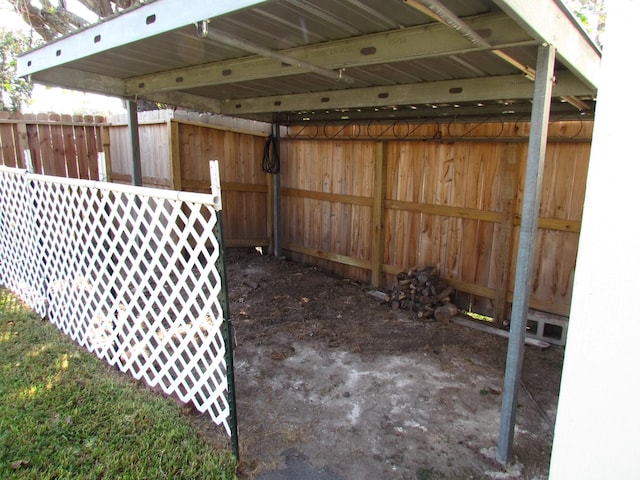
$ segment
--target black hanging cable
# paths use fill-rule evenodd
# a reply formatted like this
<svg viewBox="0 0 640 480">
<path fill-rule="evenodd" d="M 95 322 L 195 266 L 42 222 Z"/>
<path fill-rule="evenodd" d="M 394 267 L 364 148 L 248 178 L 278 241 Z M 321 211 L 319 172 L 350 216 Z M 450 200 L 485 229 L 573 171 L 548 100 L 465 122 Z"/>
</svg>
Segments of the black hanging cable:
<svg viewBox="0 0 640 480">
<path fill-rule="evenodd" d="M 270 135 L 267 139 L 264 147 L 262 163 L 262 169 L 267 173 L 276 174 L 280 173 L 279 139 L 273 135 Z"/>
</svg>

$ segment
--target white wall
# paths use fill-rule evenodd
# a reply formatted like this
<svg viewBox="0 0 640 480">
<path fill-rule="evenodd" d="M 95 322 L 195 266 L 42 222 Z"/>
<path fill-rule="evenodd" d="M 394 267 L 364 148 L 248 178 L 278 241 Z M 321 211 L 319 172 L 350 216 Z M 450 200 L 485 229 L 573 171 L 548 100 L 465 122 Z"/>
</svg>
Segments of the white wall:
<svg viewBox="0 0 640 480">
<path fill-rule="evenodd" d="M 604 41 L 603 72 L 599 90 L 583 220 L 576 270 L 566 353 L 552 455 L 550 475 L 551 480 L 613 480 L 640 479 L 640 148 L 640 110 L 637 106 L 639 74 L 637 43 L 640 0 L 614 0 L 606 2 L 609 13 Z"/>
</svg>

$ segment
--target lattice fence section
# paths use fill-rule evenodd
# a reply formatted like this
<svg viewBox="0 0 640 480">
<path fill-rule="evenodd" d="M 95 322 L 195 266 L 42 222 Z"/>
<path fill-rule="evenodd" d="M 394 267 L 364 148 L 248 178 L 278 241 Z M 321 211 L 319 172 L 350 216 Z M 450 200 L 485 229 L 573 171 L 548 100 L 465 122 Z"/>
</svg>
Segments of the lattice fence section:
<svg viewBox="0 0 640 480">
<path fill-rule="evenodd" d="M 219 300 L 222 283 L 217 267 L 220 247 L 214 233 L 216 217 L 211 195 L 191 194 L 28 174 L 0 166 L 0 283 L 9 288 L 76 342 L 120 369 L 207 413 L 230 434 L 222 307 Z"/>
</svg>

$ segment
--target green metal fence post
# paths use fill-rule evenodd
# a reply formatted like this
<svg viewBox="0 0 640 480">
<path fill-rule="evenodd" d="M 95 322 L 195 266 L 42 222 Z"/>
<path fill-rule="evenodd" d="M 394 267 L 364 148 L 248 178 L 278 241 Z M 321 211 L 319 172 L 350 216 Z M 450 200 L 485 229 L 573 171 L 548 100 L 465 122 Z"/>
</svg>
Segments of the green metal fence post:
<svg viewBox="0 0 640 480">
<path fill-rule="evenodd" d="M 214 230 L 214 234 L 219 246 L 219 253 L 216 263 L 216 267 L 221 279 L 221 287 L 219 300 L 222 308 L 223 318 L 223 334 L 225 345 L 226 375 L 227 377 L 227 400 L 229 405 L 230 413 L 231 447 L 237 462 L 240 460 L 239 449 L 238 428 L 236 402 L 234 369 L 233 338 L 233 325 L 231 319 L 229 307 L 226 264 L 224 260 L 223 221 L 221 204 L 221 192 L 218 165 L 218 161 L 212 161 L 210 164 L 212 186 L 216 216 L 216 225 Z"/>
</svg>

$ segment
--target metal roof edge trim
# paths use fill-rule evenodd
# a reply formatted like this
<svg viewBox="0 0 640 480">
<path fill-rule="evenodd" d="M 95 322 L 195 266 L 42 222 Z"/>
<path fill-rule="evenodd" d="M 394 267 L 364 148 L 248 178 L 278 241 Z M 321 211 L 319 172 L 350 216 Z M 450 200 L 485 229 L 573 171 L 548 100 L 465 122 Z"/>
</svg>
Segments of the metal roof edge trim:
<svg viewBox="0 0 640 480">
<path fill-rule="evenodd" d="M 553 8 L 547 9 L 540 8 L 539 4 L 530 0 L 493 0 L 497 5 L 531 34 L 541 42 L 553 45 L 556 49 L 558 58 L 583 81 L 590 86 L 597 90 L 600 68 L 601 52 L 582 28 L 576 28 L 576 20 L 564 5 L 560 6 L 557 0 L 549 0 L 548 4 Z"/>
<path fill-rule="evenodd" d="M 581 31 L 583 35 L 592 46 L 594 48 L 602 55 L 602 50 L 601 46 L 597 44 L 593 38 L 587 31 L 582 23 L 578 20 L 573 12 L 569 8 L 562 0 L 554 0 L 560 9 L 564 11 L 565 15 L 569 18 L 577 29 Z"/>
<path fill-rule="evenodd" d="M 236 11 L 266 3 L 271 0 L 218 0 L 214 2 L 210 0 L 190 0 L 188 9 L 181 0 L 157 0 L 153 2 L 111 18 L 106 21 L 47 44 L 18 58 L 18 76 L 25 76 L 70 62 L 84 57 L 138 41 L 208 19 L 218 17 Z"/>
</svg>

